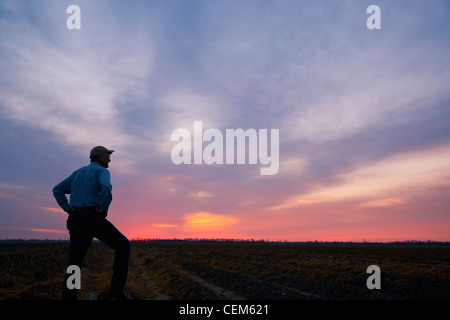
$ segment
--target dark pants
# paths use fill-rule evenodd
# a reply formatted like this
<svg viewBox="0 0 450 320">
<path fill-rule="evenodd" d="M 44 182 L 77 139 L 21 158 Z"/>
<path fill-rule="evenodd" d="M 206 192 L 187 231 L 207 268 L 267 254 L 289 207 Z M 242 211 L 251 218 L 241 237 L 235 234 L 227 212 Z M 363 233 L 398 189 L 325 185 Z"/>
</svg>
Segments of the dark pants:
<svg viewBox="0 0 450 320">
<path fill-rule="evenodd" d="M 94 210 L 87 209 L 85 210 L 80 210 L 70 213 L 67 222 L 67 228 L 70 234 L 70 251 L 68 265 L 76 265 L 81 268 L 84 259 L 88 249 L 94 237 L 98 239 L 107 245 L 115 251 L 115 255 L 113 269 L 113 274 L 111 280 L 111 290 L 122 290 L 126 281 L 128 270 L 130 251 L 130 244 L 128 239 L 116 229 L 112 223 L 111 223 L 99 213 Z M 77 299 L 78 289 L 68 289 L 66 283 L 67 279 L 71 274 L 65 274 L 63 288 L 62 299 L 69 300 Z"/>
</svg>

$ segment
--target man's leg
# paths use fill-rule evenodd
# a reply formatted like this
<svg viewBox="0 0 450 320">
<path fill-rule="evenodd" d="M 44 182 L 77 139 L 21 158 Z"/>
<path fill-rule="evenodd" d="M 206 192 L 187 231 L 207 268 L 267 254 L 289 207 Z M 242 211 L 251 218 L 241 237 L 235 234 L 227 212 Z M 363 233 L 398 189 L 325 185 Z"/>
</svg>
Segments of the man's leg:
<svg viewBox="0 0 450 320">
<path fill-rule="evenodd" d="M 85 257 L 89 247 L 93 239 L 92 233 L 86 228 L 86 224 L 89 225 L 89 220 L 85 217 L 77 217 L 69 216 L 67 223 L 67 227 L 70 233 L 70 250 L 68 262 L 68 266 L 73 265 L 77 265 L 81 269 L 83 261 Z M 78 289 L 68 289 L 67 284 L 67 280 L 70 275 L 66 273 L 67 267 L 65 272 L 62 295 L 63 300 L 76 300 L 78 295 Z"/>
<path fill-rule="evenodd" d="M 96 229 L 95 237 L 109 246 L 115 251 L 115 255 L 113 269 L 113 274 L 111 280 L 111 291 L 118 294 L 122 293 L 126 282 L 128 271 L 130 252 L 130 243 L 128 239 L 114 227 L 114 225 L 104 218 L 101 219 Z"/>
</svg>

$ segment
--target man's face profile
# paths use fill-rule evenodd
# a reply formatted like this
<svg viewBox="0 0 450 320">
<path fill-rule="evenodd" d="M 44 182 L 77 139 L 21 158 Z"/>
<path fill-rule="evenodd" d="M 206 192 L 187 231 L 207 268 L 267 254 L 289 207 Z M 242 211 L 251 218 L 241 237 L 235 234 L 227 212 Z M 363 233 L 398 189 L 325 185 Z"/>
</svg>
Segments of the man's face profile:
<svg viewBox="0 0 450 320">
<path fill-rule="evenodd" d="M 98 156 L 98 162 L 102 167 L 107 168 L 109 167 L 109 162 L 111 161 L 110 156 L 112 156 L 108 153 L 105 152 Z"/>
</svg>

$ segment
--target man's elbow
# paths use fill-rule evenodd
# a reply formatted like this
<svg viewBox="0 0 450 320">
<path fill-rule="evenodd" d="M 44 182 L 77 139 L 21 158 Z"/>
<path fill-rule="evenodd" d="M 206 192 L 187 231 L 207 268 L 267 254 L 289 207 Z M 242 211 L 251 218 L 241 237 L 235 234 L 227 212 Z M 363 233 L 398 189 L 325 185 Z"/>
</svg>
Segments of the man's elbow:
<svg viewBox="0 0 450 320">
<path fill-rule="evenodd" d="M 52 189 L 52 193 L 55 198 L 60 197 L 58 196 L 64 195 L 64 191 L 63 193 L 62 190 L 57 186 L 56 186 Z"/>
</svg>

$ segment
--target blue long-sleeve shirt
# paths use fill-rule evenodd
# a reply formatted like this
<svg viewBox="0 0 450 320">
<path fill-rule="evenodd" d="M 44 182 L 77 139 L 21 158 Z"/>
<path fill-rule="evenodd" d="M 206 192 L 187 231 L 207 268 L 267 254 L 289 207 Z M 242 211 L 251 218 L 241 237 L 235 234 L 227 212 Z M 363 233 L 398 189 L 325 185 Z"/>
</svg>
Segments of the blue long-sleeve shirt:
<svg viewBox="0 0 450 320">
<path fill-rule="evenodd" d="M 91 162 L 91 164 L 81 168 L 72 173 L 70 176 L 58 184 L 53 189 L 53 194 L 57 202 L 62 209 L 67 212 L 69 211 L 71 207 L 97 207 L 103 212 L 107 213 L 110 204 L 112 200 L 112 186 L 110 182 L 110 175 L 109 170 L 103 167 L 98 162 Z M 70 203 L 65 195 L 70 193 Z"/>
</svg>

